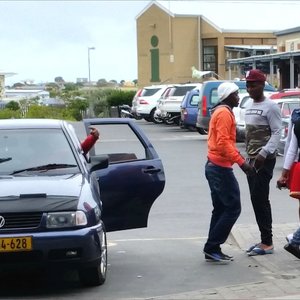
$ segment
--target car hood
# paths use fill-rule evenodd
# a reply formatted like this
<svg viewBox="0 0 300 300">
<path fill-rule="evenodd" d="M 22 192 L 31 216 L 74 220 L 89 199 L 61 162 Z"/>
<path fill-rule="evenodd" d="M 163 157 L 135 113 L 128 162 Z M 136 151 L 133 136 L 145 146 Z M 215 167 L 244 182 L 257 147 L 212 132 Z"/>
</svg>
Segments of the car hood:
<svg viewBox="0 0 300 300">
<path fill-rule="evenodd" d="M 66 175 L 57 176 L 27 177 L 0 177 L 0 213 L 11 212 L 55 211 L 70 210 L 76 210 L 78 205 L 78 201 L 85 180 L 82 174 L 71 174 Z"/>
</svg>

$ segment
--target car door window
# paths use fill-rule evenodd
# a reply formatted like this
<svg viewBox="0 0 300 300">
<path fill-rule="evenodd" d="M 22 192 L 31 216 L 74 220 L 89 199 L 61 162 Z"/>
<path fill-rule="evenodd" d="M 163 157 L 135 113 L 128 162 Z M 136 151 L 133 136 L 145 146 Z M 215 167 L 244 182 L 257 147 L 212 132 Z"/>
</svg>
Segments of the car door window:
<svg viewBox="0 0 300 300">
<path fill-rule="evenodd" d="M 103 125 L 99 125 L 93 126 L 97 128 L 100 133 L 100 138 L 95 145 L 95 155 L 109 154 L 109 162 L 112 163 L 139 160 L 146 159 L 146 152 L 144 147 L 136 135 L 131 129 L 128 125 L 120 124 L 107 124 Z"/>
<path fill-rule="evenodd" d="M 199 102 L 199 95 L 194 95 L 191 97 L 190 104 L 193 106 L 197 106 Z"/>
</svg>

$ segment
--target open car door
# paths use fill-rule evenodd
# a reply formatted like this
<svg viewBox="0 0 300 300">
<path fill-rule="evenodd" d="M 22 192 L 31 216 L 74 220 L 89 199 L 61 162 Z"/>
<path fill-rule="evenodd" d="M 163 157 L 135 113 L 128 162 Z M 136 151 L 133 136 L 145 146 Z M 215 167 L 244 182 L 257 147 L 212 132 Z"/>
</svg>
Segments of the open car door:
<svg viewBox="0 0 300 300">
<path fill-rule="evenodd" d="M 149 213 L 151 207 L 154 202 L 163 191 L 165 184 L 165 176 L 162 162 L 154 148 L 144 133 L 134 120 L 125 118 L 97 118 L 93 119 L 85 119 L 84 124 L 88 135 L 90 126 L 96 127 L 100 133 L 100 138 L 88 154 L 91 157 L 97 155 L 108 155 L 109 161 L 108 168 L 95 171 L 98 181 L 103 209 L 102 214 L 102 219 L 106 227 L 106 231 L 112 231 L 146 227 Z"/>
</svg>

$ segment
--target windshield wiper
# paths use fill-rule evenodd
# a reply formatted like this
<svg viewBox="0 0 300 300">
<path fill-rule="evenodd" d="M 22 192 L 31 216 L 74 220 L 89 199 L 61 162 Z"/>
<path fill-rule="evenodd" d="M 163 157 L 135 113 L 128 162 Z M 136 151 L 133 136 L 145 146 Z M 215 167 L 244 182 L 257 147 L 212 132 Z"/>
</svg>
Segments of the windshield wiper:
<svg viewBox="0 0 300 300">
<path fill-rule="evenodd" d="M 6 162 L 12 160 L 12 157 L 9 157 L 5 158 L 0 158 L 0 163 Z"/>
<path fill-rule="evenodd" d="M 46 164 L 48 165 L 44 165 L 33 167 L 27 168 L 19 170 L 17 170 L 11 173 L 10 175 L 13 175 L 24 172 L 37 171 L 46 171 L 54 169 L 66 168 L 70 168 L 77 167 L 77 165 L 73 164 Z"/>
</svg>

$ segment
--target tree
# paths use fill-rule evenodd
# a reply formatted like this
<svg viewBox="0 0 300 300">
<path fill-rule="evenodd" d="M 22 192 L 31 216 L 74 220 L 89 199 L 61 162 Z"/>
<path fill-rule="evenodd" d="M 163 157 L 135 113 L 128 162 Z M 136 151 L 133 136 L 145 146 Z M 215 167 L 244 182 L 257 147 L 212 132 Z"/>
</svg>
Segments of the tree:
<svg viewBox="0 0 300 300">
<path fill-rule="evenodd" d="M 54 81 L 57 83 L 64 83 L 65 82 L 63 78 L 64 77 L 58 76 L 56 77 L 55 77 Z"/>
<path fill-rule="evenodd" d="M 16 111 L 20 109 L 19 103 L 15 101 L 11 101 L 7 103 L 5 107 L 7 109 L 11 110 Z"/>
<path fill-rule="evenodd" d="M 99 79 L 97 82 L 97 86 L 104 87 L 102 86 L 107 86 L 107 82 L 106 79 Z"/>
<path fill-rule="evenodd" d="M 14 88 L 23 87 L 26 85 L 23 83 L 18 82 L 18 83 L 13 84 L 12 88 L 13 87 Z"/>
</svg>

